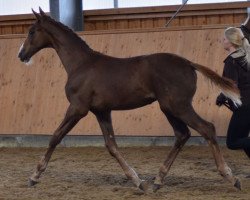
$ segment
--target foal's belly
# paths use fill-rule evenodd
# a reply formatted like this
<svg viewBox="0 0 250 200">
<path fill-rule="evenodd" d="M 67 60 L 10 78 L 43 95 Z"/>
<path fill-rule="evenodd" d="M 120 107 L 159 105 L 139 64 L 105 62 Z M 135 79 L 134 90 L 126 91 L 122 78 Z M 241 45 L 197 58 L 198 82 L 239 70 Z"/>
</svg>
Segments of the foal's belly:
<svg viewBox="0 0 250 200">
<path fill-rule="evenodd" d="M 126 96 L 119 96 L 119 94 L 115 94 L 117 95 L 107 96 L 103 96 L 103 98 L 99 97 L 100 98 L 94 98 L 92 103 L 91 108 L 97 110 L 126 110 L 138 108 L 146 105 L 150 104 L 156 100 L 154 95 L 152 94 L 145 94 L 142 96 L 141 96 L 130 94 Z"/>
<path fill-rule="evenodd" d="M 115 105 L 110 109 L 113 110 L 126 110 L 133 109 L 145 106 L 149 104 L 150 104 L 156 100 L 152 98 L 148 98 L 137 102 L 126 102 L 116 105 Z"/>
</svg>

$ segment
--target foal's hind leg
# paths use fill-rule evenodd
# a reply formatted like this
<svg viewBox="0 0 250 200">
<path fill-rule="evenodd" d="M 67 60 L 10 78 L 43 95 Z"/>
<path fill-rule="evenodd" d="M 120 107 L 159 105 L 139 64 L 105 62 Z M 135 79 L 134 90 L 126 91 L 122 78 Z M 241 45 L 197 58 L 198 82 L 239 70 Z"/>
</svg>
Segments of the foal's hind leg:
<svg viewBox="0 0 250 200">
<path fill-rule="evenodd" d="M 36 170 L 29 179 L 29 186 L 32 186 L 39 182 L 38 181 L 38 180 L 42 173 L 43 172 L 44 172 L 47 166 L 52 154 L 56 147 L 61 141 L 66 134 L 74 127 L 81 118 L 87 114 L 87 111 L 83 113 L 81 112 L 80 112 L 72 106 L 71 105 L 68 109 L 64 119 L 58 128 L 54 133 L 51 139 L 49 145 L 49 149 L 48 147 L 47 151 L 38 164 Z"/>
<path fill-rule="evenodd" d="M 186 142 L 190 137 L 190 132 L 188 128 L 185 123 L 180 120 L 169 113 L 165 111 L 163 111 L 168 119 L 174 130 L 174 133 L 176 137 L 176 141 L 163 165 L 161 167 L 159 171 L 159 173 L 154 182 L 154 184 L 153 191 L 156 192 L 160 187 L 163 183 L 164 178 L 167 174 L 170 169 L 170 168 L 177 156 L 180 151 Z"/>
<path fill-rule="evenodd" d="M 134 184 L 142 190 L 145 191 L 147 188 L 147 183 L 139 178 L 137 174 L 127 163 L 118 150 L 118 148 L 115 139 L 113 128 L 112 126 L 111 113 L 110 111 L 106 111 L 108 112 L 103 112 L 95 113 L 96 116 L 102 131 L 105 140 L 105 144 L 109 152 L 118 162 L 124 171 L 126 176 L 133 181 Z"/>
<path fill-rule="evenodd" d="M 222 176 L 233 184 L 236 188 L 241 189 L 240 181 L 236 178 L 233 175 L 230 168 L 228 166 L 224 159 L 219 146 L 216 139 L 216 134 L 214 125 L 204 120 L 196 113 L 191 105 L 189 106 L 188 106 L 184 109 L 180 110 L 176 113 L 180 119 L 184 122 L 189 126 L 194 129 L 202 135 L 207 141 L 212 150 L 213 155 L 215 159 L 216 164 L 219 171 Z"/>
</svg>

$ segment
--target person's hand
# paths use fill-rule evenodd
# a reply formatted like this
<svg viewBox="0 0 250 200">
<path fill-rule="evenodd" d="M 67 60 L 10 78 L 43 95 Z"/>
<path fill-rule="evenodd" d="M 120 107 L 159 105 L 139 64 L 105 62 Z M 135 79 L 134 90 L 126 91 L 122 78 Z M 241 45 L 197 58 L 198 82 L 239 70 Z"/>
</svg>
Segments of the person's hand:
<svg viewBox="0 0 250 200">
<path fill-rule="evenodd" d="M 221 93 L 217 98 L 216 100 L 216 104 L 217 106 L 221 106 L 222 104 L 226 102 L 227 99 L 225 95 Z"/>
</svg>

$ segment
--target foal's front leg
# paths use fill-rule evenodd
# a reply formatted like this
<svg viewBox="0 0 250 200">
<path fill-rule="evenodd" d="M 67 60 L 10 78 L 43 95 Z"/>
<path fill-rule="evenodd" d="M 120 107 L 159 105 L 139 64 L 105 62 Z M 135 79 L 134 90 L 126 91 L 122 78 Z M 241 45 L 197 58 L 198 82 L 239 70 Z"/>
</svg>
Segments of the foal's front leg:
<svg viewBox="0 0 250 200">
<path fill-rule="evenodd" d="M 79 120 L 87 114 L 87 110 L 86 112 L 80 112 L 72 106 L 69 106 L 69 107 L 66 114 L 64 119 L 58 128 L 54 133 L 50 141 L 47 151 L 38 164 L 36 170 L 31 176 L 29 179 L 29 181 L 28 185 L 31 186 L 32 186 L 39 182 L 38 181 L 42 173 L 43 172 L 44 172 L 47 166 L 52 154 L 56 147 L 61 141 L 66 134 L 76 125 Z"/>
<path fill-rule="evenodd" d="M 102 131 L 105 140 L 105 144 L 108 149 L 109 153 L 116 159 L 124 171 L 126 176 L 133 181 L 134 184 L 142 190 L 145 191 L 147 190 L 147 183 L 139 178 L 137 174 L 127 163 L 118 150 L 114 135 L 113 126 L 112 128 L 111 112 L 109 111 L 105 112 L 94 113 L 96 116 Z"/>
</svg>

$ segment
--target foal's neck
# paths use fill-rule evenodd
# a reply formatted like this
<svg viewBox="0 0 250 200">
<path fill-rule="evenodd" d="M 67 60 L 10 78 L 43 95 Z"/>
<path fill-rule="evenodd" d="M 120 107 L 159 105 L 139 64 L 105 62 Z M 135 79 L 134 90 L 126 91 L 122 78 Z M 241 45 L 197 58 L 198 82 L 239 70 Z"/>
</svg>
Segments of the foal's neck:
<svg viewBox="0 0 250 200">
<path fill-rule="evenodd" d="M 92 51 L 92 49 L 78 36 L 72 31 L 71 30 L 66 28 L 67 27 L 59 27 L 61 26 L 54 28 L 49 30 L 50 34 L 51 36 L 52 34 L 52 45 L 53 47 L 56 51 L 62 63 L 63 64 L 68 75 L 69 76 L 73 73 L 80 67 L 84 67 L 84 63 L 90 58 Z"/>
</svg>

